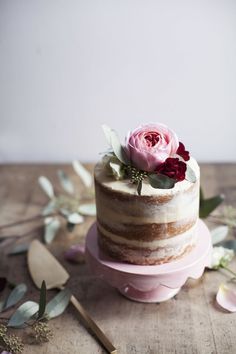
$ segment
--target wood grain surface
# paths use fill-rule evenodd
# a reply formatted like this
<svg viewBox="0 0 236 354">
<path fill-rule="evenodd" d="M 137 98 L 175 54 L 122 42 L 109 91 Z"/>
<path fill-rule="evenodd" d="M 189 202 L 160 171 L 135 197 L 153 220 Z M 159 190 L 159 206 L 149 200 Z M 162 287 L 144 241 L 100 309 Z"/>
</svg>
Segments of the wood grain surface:
<svg viewBox="0 0 236 354">
<path fill-rule="evenodd" d="M 169 353 L 186 354 L 209 353 L 227 354 L 236 352 L 236 314 L 229 314 L 217 307 L 215 300 L 216 292 L 220 283 L 228 280 L 228 275 L 222 271 L 206 271 L 200 280 L 188 280 L 176 297 L 168 301 L 158 304 L 144 304 L 131 301 L 123 297 L 114 289 L 101 280 L 95 278 L 89 271 L 86 264 L 71 264 L 64 260 L 64 252 L 71 244 L 83 243 L 86 233 L 95 218 L 87 217 L 85 223 L 77 227 L 71 234 L 64 228 L 49 247 L 50 251 L 58 258 L 71 275 L 68 286 L 118 349 L 118 353 L 129 354 L 156 354 Z M 42 207 L 47 202 L 47 198 L 43 193 L 37 183 L 37 178 L 41 175 L 45 175 L 52 181 L 58 192 L 60 188 L 56 172 L 58 168 L 62 168 L 70 175 L 77 187 L 78 192 L 83 196 L 85 192 L 82 184 L 69 165 L 1 165 L 0 170 L 0 225 L 23 219 L 39 214 Z M 76 353 L 83 354 L 106 353 L 96 341 L 86 330 L 79 320 L 74 308 L 70 305 L 64 314 L 50 322 L 54 332 L 54 337 L 50 342 L 43 345 L 26 345 L 23 353 L 68 354 Z M 206 195 L 211 196 L 217 193 L 224 193 L 226 197 L 226 203 L 236 206 L 236 165 L 230 164 L 206 164 L 201 166 L 201 183 Z M 9 280 L 14 283 L 25 282 L 29 288 L 27 298 L 32 300 L 38 299 L 39 293 L 33 284 L 28 273 L 25 255 L 11 256 L 7 255 L 12 246 L 5 241 L 0 242 L 0 276 L 7 275 Z M 25 224 L 9 229 L 0 230 L 0 236 L 11 236 L 23 234 L 28 232 L 33 237 L 42 237 L 43 232 L 42 223 L 39 219 L 36 223 Z M 57 292 L 52 290 L 48 292 L 48 299 Z M 235 260 L 230 266 L 236 270 Z M 39 226 L 36 231 L 30 232 L 35 226 Z M 92 171 L 93 165 L 88 166 Z M 19 330 L 15 333 L 21 334 Z"/>
</svg>

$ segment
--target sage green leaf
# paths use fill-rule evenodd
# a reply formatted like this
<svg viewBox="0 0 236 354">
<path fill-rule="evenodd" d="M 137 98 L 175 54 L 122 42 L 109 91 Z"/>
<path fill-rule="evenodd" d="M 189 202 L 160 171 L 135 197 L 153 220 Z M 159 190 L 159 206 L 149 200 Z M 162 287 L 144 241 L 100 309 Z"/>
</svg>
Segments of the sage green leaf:
<svg viewBox="0 0 236 354">
<path fill-rule="evenodd" d="M 17 244 L 10 250 L 8 254 L 9 256 L 18 255 L 22 254 L 27 252 L 29 247 L 29 243 L 24 243 L 20 244 Z"/>
<path fill-rule="evenodd" d="M 116 180 L 120 180 L 124 178 L 124 169 L 123 169 L 121 164 L 119 163 L 115 163 L 111 161 L 110 161 L 109 165 L 111 169 L 112 173 L 112 174 L 115 178 Z"/>
<path fill-rule="evenodd" d="M 17 303 L 23 298 L 27 290 L 27 288 L 26 284 L 22 283 L 18 285 L 13 289 L 8 297 L 6 302 L 4 306 L 4 310 L 15 305 Z"/>
<path fill-rule="evenodd" d="M 83 204 L 79 206 L 78 211 L 81 215 L 90 216 L 95 216 L 96 214 L 96 205 L 93 203 L 89 203 L 87 204 Z"/>
<path fill-rule="evenodd" d="M 37 319 L 38 319 L 42 318 L 45 312 L 46 306 L 46 284 L 44 280 L 43 280 L 40 290 L 39 308 L 38 313 Z"/>
<path fill-rule="evenodd" d="M 53 187 L 50 181 L 44 176 L 40 176 L 38 180 L 39 183 L 41 187 L 47 196 L 51 199 L 54 197 L 54 192 Z"/>
<path fill-rule="evenodd" d="M 66 308 L 69 303 L 71 296 L 71 292 L 67 289 L 63 289 L 46 305 L 46 309 L 45 311 L 49 317 L 49 318 L 53 318 L 58 316 L 62 314 Z"/>
<path fill-rule="evenodd" d="M 165 189 L 170 189 L 174 187 L 176 182 L 174 179 L 170 178 L 167 176 L 160 174 L 150 174 L 149 177 L 149 181 L 150 185 L 154 188 Z"/>
<path fill-rule="evenodd" d="M 55 212 L 56 208 L 56 200 L 55 199 L 51 200 L 43 209 L 42 212 L 41 212 L 43 216 L 46 216 L 51 214 Z"/>
<path fill-rule="evenodd" d="M 214 210 L 221 204 L 224 199 L 224 196 L 222 195 L 218 195 L 208 199 L 204 199 L 200 201 L 199 216 L 201 218 L 205 218 Z"/>
<path fill-rule="evenodd" d="M 44 235 L 44 239 L 45 243 L 49 244 L 52 242 L 61 226 L 60 222 L 58 219 L 50 217 L 48 217 L 44 220 L 45 226 Z"/>
<path fill-rule="evenodd" d="M 229 231 L 229 227 L 225 225 L 221 225 L 221 226 L 214 228 L 216 229 L 211 230 L 212 244 L 214 245 L 218 243 L 223 241 L 226 237 Z"/>
<path fill-rule="evenodd" d="M 138 195 L 141 195 L 142 185 L 142 180 L 141 180 L 139 181 L 138 182 L 137 189 Z"/>
<path fill-rule="evenodd" d="M 194 171 L 187 162 L 186 166 L 187 165 L 186 173 L 185 175 L 185 179 L 193 183 L 195 183 L 197 179 L 196 180 L 196 175 Z"/>
<path fill-rule="evenodd" d="M 79 215 L 81 214 L 75 213 L 71 213 L 73 214 L 68 215 L 67 219 L 69 223 L 74 224 L 79 224 L 83 222 L 84 220 L 83 216 Z"/>
<path fill-rule="evenodd" d="M 39 306 L 36 302 L 30 301 L 26 301 L 28 302 L 23 303 L 10 318 L 10 319 L 7 325 L 9 327 L 13 327 L 18 328 L 25 324 L 25 322 L 27 322 L 29 320 L 38 312 Z"/>
<path fill-rule="evenodd" d="M 219 246 L 221 246 L 228 249 L 234 250 L 235 254 L 236 252 L 236 240 L 229 240 L 225 241 L 221 242 L 220 241 Z"/>
<path fill-rule="evenodd" d="M 72 194 L 74 193 L 74 186 L 71 180 L 67 174 L 62 170 L 59 170 L 57 171 L 60 182 L 62 187 L 67 193 Z"/>
<path fill-rule="evenodd" d="M 78 176 L 79 176 L 86 187 L 91 187 L 92 185 L 93 180 L 91 175 L 79 161 L 75 160 L 74 162 L 73 160 L 73 167 Z"/>
<path fill-rule="evenodd" d="M 112 129 L 106 125 L 102 125 L 102 129 L 103 129 L 105 135 L 108 142 L 111 146 L 115 155 L 123 164 L 127 165 L 129 162 L 129 160 L 126 154 L 124 149 L 119 140 L 117 133 Z"/>
</svg>

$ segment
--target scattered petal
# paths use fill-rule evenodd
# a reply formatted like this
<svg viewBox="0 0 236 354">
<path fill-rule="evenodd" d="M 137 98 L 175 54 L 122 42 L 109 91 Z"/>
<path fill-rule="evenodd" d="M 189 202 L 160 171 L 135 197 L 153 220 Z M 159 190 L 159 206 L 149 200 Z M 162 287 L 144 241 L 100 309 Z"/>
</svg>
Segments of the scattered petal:
<svg viewBox="0 0 236 354">
<path fill-rule="evenodd" d="M 234 256 L 234 251 L 230 249 L 225 248 L 221 246 L 219 247 L 213 247 L 212 254 L 211 264 L 208 268 L 217 270 L 218 269 L 221 267 L 223 267 L 227 266 Z"/>
<path fill-rule="evenodd" d="M 213 246 L 214 245 L 222 241 L 226 238 L 227 235 L 229 230 L 228 226 L 224 225 L 220 226 L 215 228 L 216 229 L 211 230 L 212 242 Z"/>
<path fill-rule="evenodd" d="M 96 214 L 96 205 L 93 203 L 89 204 L 83 204 L 79 206 L 78 210 L 80 214 L 87 216 L 95 216 Z"/>
<path fill-rule="evenodd" d="M 51 199 L 54 197 L 54 192 L 53 187 L 50 181 L 44 176 L 40 176 L 38 180 L 39 183 L 41 187 L 48 197 Z"/>
<path fill-rule="evenodd" d="M 58 175 L 61 185 L 66 192 L 70 194 L 73 194 L 74 192 L 74 186 L 71 180 L 67 174 L 62 170 L 58 170 Z"/>
<path fill-rule="evenodd" d="M 76 263 L 84 263 L 85 261 L 85 245 L 81 245 L 77 244 L 76 245 L 72 245 L 65 253 L 65 259 L 71 262 Z"/>
<path fill-rule="evenodd" d="M 216 300 L 219 305 L 230 312 L 236 312 L 236 288 L 230 287 L 229 286 L 225 284 L 221 284 L 217 293 Z"/>
<path fill-rule="evenodd" d="M 86 187 L 90 187 L 92 186 L 92 182 L 93 180 L 91 175 L 79 161 L 75 160 L 74 162 L 73 160 L 73 167 L 75 171 L 81 179 Z"/>
</svg>

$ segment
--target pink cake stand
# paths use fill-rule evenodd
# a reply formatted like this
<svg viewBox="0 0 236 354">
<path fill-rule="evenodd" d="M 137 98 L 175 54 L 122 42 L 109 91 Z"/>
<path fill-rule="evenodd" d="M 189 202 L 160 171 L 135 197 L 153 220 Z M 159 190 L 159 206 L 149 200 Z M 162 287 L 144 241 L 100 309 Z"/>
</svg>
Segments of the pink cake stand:
<svg viewBox="0 0 236 354">
<path fill-rule="evenodd" d="M 86 240 L 86 259 L 93 273 L 106 281 L 111 285 L 119 290 L 119 292 L 128 298 L 136 301 L 153 303 L 165 301 L 177 294 L 188 278 L 192 278 L 196 279 L 200 278 L 204 271 L 204 268 L 210 264 L 212 247 L 210 233 L 207 227 L 202 220 L 199 220 L 197 225 L 198 233 L 198 241 L 196 246 L 193 251 L 181 259 L 172 262 L 154 266 L 148 265 L 135 265 L 117 261 L 104 254 L 98 247 L 98 238 L 97 234 L 96 223 L 93 224 L 88 232 Z"/>
</svg>

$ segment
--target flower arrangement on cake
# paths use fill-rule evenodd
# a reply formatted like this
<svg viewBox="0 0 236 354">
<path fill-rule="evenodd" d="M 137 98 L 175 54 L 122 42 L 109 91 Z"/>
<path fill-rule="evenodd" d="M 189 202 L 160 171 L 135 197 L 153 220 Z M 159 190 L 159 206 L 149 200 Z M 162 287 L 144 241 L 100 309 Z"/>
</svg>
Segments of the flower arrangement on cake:
<svg viewBox="0 0 236 354">
<path fill-rule="evenodd" d="M 115 131 L 107 126 L 103 124 L 103 130 L 110 146 L 111 150 L 107 152 L 103 158 L 103 163 L 108 175 L 114 176 L 115 179 L 120 180 L 129 178 L 132 183 L 137 184 L 137 192 L 141 196 L 142 187 L 142 183 L 144 179 L 148 181 L 153 188 L 166 189 L 170 189 L 174 187 L 177 182 L 187 180 L 194 183 L 196 179 L 195 173 L 188 162 L 190 159 L 190 154 L 185 148 L 184 144 L 180 142 L 176 134 L 164 124 L 158 123 L 143 124 L 127 134 L 124 145 L 121 144 Z"/>
</svg>

